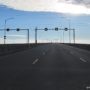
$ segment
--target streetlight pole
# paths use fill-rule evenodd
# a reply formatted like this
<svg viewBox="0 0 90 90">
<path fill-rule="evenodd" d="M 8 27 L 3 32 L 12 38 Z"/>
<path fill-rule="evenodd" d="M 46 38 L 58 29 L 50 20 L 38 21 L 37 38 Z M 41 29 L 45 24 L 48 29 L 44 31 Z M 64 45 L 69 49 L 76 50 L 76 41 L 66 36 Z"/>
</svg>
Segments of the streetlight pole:
<svg viewBox="0 0 90 90">
<path fill-rule="evenodd" d="M 4 20 L 6 21 L 5 22 L 4 33 L 4 44 L 6 44 L 6 29 L 7 21 L 12 20 L 10 19 L 15 19 L 13 18 L 8 18 Z"/>
<path fill-rule="evenodd" d="M 64 42 L 64 29 L 63 31 L 63 44 Z"/>
<path fill-rule="evenodd" d="M 7 20 L 5 20 L 5 24 L 4 33 L 4 44 L 6 44 L 6 24 Z"/>
<path fill-rule="evenodd" d="M 69 27 L 68 31 L 69 29 L 69 43 L 71 43 L 71 22 L 70 18 L 62 17 L 60 18 L 66 18 L 68 21 Z M 63 31 L 63 33 L 64 33 L 64 32 Z M 64 41 L 64 40 L 63 39 L 63 41 Z"/>
<path fill-rule="evenodd" d="M 70 29 L 71 27 L 71 23 L 70 19 L 68 19 L 69 21 L 69 43 L 71 43 L 71 33 Z"/>
<path fill-rule="evenodd" d="M 74 45 L 75 43 L 75 37 L 76 39 L 75 33 L 75 29 L 73 29 L 73 35 Z"/>
<path fill-rule="evenodd" d="M 63 29 L 63 33 L 62 40 L 63 38 L 62 43 L 64 43 L 64 31 Z M 59 18 L 64 18 L 62 19 L 66 18 L 63 16 Z M 61 26 L 62 28 L 62 23 Z M 61 41 L 61 40 L 60 39 L 60 41 Z"/>
</svg>

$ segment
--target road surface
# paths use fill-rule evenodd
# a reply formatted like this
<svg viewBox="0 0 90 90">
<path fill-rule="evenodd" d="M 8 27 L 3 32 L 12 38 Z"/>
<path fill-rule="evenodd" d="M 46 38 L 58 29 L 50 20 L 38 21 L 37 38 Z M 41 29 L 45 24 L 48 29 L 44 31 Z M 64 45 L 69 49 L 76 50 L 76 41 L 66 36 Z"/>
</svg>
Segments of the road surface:
<svg viewBox="0 0 90 90">
<path fill-rule="evenodd" d="M 46 44 L 48 45 L 44 45 L 36 47 L 32 49 L 27 50 L 22 52 L 20 52 L 10 55 L 0 57 L 0 90 L 90 90 L 90 52 L 85 50 L 80 49 L 73 47 L 61 44 Z"/>
</svg>

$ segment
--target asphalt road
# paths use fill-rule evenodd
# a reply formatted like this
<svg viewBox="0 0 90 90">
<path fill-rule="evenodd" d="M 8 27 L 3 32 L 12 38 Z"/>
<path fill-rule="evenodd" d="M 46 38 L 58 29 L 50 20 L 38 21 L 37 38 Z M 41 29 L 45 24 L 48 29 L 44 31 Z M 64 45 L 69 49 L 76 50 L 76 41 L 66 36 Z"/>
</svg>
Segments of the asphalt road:
<svg viewBox="0 0 90 90">
<path fill-rule="evenodd" d="M 22 52 L 20 52 L 10 55 L 0 57 L 0 90 L 90 90 L 90 52 L 85 50 L 80 49 L 73 47 L 61 44 L 46 44 L 48 45 L 44 45 L 36 47 L 32 49 L 27 50 Z"/>
</svg>

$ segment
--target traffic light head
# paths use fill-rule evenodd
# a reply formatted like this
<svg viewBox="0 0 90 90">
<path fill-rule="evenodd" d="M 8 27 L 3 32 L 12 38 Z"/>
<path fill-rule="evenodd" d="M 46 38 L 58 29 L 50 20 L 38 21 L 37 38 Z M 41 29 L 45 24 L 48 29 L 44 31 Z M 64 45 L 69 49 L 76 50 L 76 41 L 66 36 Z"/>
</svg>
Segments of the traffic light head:
<svg viewBox="0 0 90 90">
<path fill-rule="evenodd" d="M 56 26 L 55 31 L 58 31 L 58 27 L 57 28 Z"/>
<path fill-rule="evenodd" d="M 68 31 L 68 28 L 63 29 L 66 31 Z"/>
<path fill-rule="evenodd" d="M 8 28 L 5 30 L 10 31 L 10 29 Z"/>
<path fill-rule="evenodd" d="M 15 30 L 20 31 L 20 29 L 18 28 Z"/>
<path fill-rule="evenodd" d="M 48 31 L 48 28 L 43 29 L 46 31 Z"/>
</svg>

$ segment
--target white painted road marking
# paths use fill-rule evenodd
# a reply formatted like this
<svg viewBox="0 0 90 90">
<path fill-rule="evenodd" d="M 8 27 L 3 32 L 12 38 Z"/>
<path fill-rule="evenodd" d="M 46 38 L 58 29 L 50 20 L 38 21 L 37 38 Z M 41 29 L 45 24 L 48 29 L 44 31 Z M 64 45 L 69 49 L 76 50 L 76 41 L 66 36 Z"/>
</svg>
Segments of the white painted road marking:
<svg viewBox="0 0 90 90">
<path fill-rule="evenodd" d="M 85 59 L 81 58 L 79 59 L 83 62 L 87 62 Z M 71 51 L 70 53 L 73 55 L 74 55 L 74 52 Z"/>
<path fill-rule="evenodd" d="M 89 90 L 90 90 L 90 86 L 87 86 L 86 89 Z"/>
<path fill-rule="evenodd" d="M 80 58 L 81 61 L 86 62 L 88 62 L 82 58 Z"/>
<path fill-rule="evenodd" d="M 43 55 L 45 55 L 45 52 L 43 52 Z"/>
<path fill-rule="evenodd" d="M 40 60 L 38 58 L 31 64 L 35 64 Z"/>
</svg>

